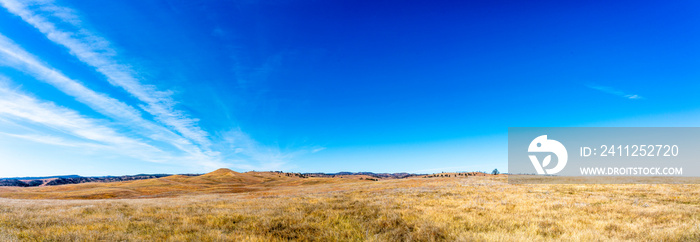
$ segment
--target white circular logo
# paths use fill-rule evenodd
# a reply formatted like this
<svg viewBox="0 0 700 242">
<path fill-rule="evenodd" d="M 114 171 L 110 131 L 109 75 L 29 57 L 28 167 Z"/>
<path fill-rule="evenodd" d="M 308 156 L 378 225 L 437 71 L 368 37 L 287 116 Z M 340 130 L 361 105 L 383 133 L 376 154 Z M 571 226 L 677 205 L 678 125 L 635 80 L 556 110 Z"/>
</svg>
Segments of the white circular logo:
<svg viewBox="0 0 700 242">
<path fill-rule="evenodd" d="M 555 174 L 561 171 L 566 165 L 568 158 L 568 154 L 566 148 L 559 142 L 555 140 L 547 139 L 547 135 L 541 135 L 534 139 L 530 144 L 528 148 L 528 152 L 550 152 L 557 156 L 558 161 L 556 166 L 549 169 L 545 169 L 549 164 L 551 160 L 551 155 L 547 155 L 540 164 L 538 158 L 534 155 L 529 155 L 530 160 L 537 171 L 538 174 Z"/>
</svg>

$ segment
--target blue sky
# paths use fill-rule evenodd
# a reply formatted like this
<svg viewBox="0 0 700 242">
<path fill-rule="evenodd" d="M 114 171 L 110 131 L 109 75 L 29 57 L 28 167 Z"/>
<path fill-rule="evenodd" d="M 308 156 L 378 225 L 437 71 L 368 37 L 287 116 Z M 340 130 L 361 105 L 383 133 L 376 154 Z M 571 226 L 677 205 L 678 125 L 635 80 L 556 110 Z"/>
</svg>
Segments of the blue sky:
<svg viewBox="0 0 700 242">
<path fill-rule="evenodd" d="M 515 1 L 304 1 L 34 1 L 0 0 L 0 173 L 1 177 L 66 174 L 111 175 L 146 173 L 201 173 L 225 166 L 237 170 L 279 170 L 305 172 L 371 171 L 376 172 L 418 172 L 507 170 L 507 127 L 533 126 L 698 126 L 700 103 L 696 95 L 700 87 L 700 3 L 693 1 L 654 2 L 626 1 Z"/>
</svg>

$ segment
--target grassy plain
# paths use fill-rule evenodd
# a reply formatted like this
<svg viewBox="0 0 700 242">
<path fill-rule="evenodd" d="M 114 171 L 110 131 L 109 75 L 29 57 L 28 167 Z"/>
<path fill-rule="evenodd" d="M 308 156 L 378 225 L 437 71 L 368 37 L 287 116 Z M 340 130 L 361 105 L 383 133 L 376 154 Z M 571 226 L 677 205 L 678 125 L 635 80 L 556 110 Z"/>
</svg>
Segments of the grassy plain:
<svg viewBox="0 0 700 242">
<path fill-rule="evenodd" d="M 51 187 L 4 189 L 0 193 L 0 211 L 0 240 L 117 241 L 228 241 L 279 241 L 283 240 L 346 241 L 527 241 L 560 240 L 586 241 L 615 240 L 700 241 L 700 185 L 509 185 L 506 176 L 452 177 L 416 178 L 369 181 L 357 177 L 335 178 L 307 178 L 276 176 L 272 173 L 220 173 L 188 180 L 183 177 L 170 177 L 164 181 L 150 180 L 122 183 L 84 184 Z M 92 199 L 106 194 L 112 199 Z M 181 178 L 184 185 L 172 182 Z M 18 199 L 16 198 L 43 198 L 61 199 Z"/>
</svg>

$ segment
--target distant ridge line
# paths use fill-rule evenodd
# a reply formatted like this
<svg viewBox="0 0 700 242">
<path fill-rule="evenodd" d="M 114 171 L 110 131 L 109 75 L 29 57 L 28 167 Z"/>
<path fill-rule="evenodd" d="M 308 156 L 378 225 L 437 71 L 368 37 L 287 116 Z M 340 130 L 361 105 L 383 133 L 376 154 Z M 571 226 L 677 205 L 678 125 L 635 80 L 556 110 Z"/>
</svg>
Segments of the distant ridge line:
<svg viewBox="0 0 700 242">
<path fill-rule="evenodd" d="M 171 176 L 174 174 L 138 174 L 136 175 L 110 176 L 91 176 L 69 175 L 46 176 L 30 177 L 20 177 L 0 178 L 0 186 L 32 187 L 39 186 L 49 186 L 69 184 L 75 184 L 91 182 L 113 182 L 151 179 Z M 430 174 L 422 174 L 402 172 L 394 173 L 355 172 L 349 172 L 345 171 L 334 173 L 311 172 L 307 173 L 275 171 L 249 171 L 252 172 L 265 172 L 285 174 L 296 174 L 302 177 L 327 177 L 358 176 L 366 176 L 383 179 L 400 179 L 419 176 L 427 176 Z M 199 176 L 208 174 L 225 173 L 231 172 L 238 173 L 234 171 L 226 168 L 221 168 L 210 173 L 202 174 L 176 174 L 183 176 Z"/>
</svg>

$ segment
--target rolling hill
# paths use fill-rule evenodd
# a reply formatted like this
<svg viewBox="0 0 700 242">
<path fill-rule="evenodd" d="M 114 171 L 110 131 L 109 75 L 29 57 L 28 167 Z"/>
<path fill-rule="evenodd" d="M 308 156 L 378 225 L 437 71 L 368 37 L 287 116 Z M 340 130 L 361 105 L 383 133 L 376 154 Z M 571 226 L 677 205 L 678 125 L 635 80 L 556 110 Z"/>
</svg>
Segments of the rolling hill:
<svg viewBox="0 0 700 242">
<path fill-rule="evenodd" d="M 0 187 L 0 197 L 26 199 L 98 199 L 121 198 L 142 198 L 165 197 L 184 195 L 225 193 L 236 193 L 254 191 L 262 191 L 277 188 L 325 184 L 355 182 L 368 182 L 376 179 L 366 175 L 346 175 L 332 178 L 324 177 L 310 177 L 303 174 L 295 173 L 269 172 L 253 172 L 239 173 L 226 168 L 222 168 L 212 172 L 198 176 L 172 175 L 158 178 L 112 182 L 93 182 L 52 186 L 26 187 Z"/>
</svg>

